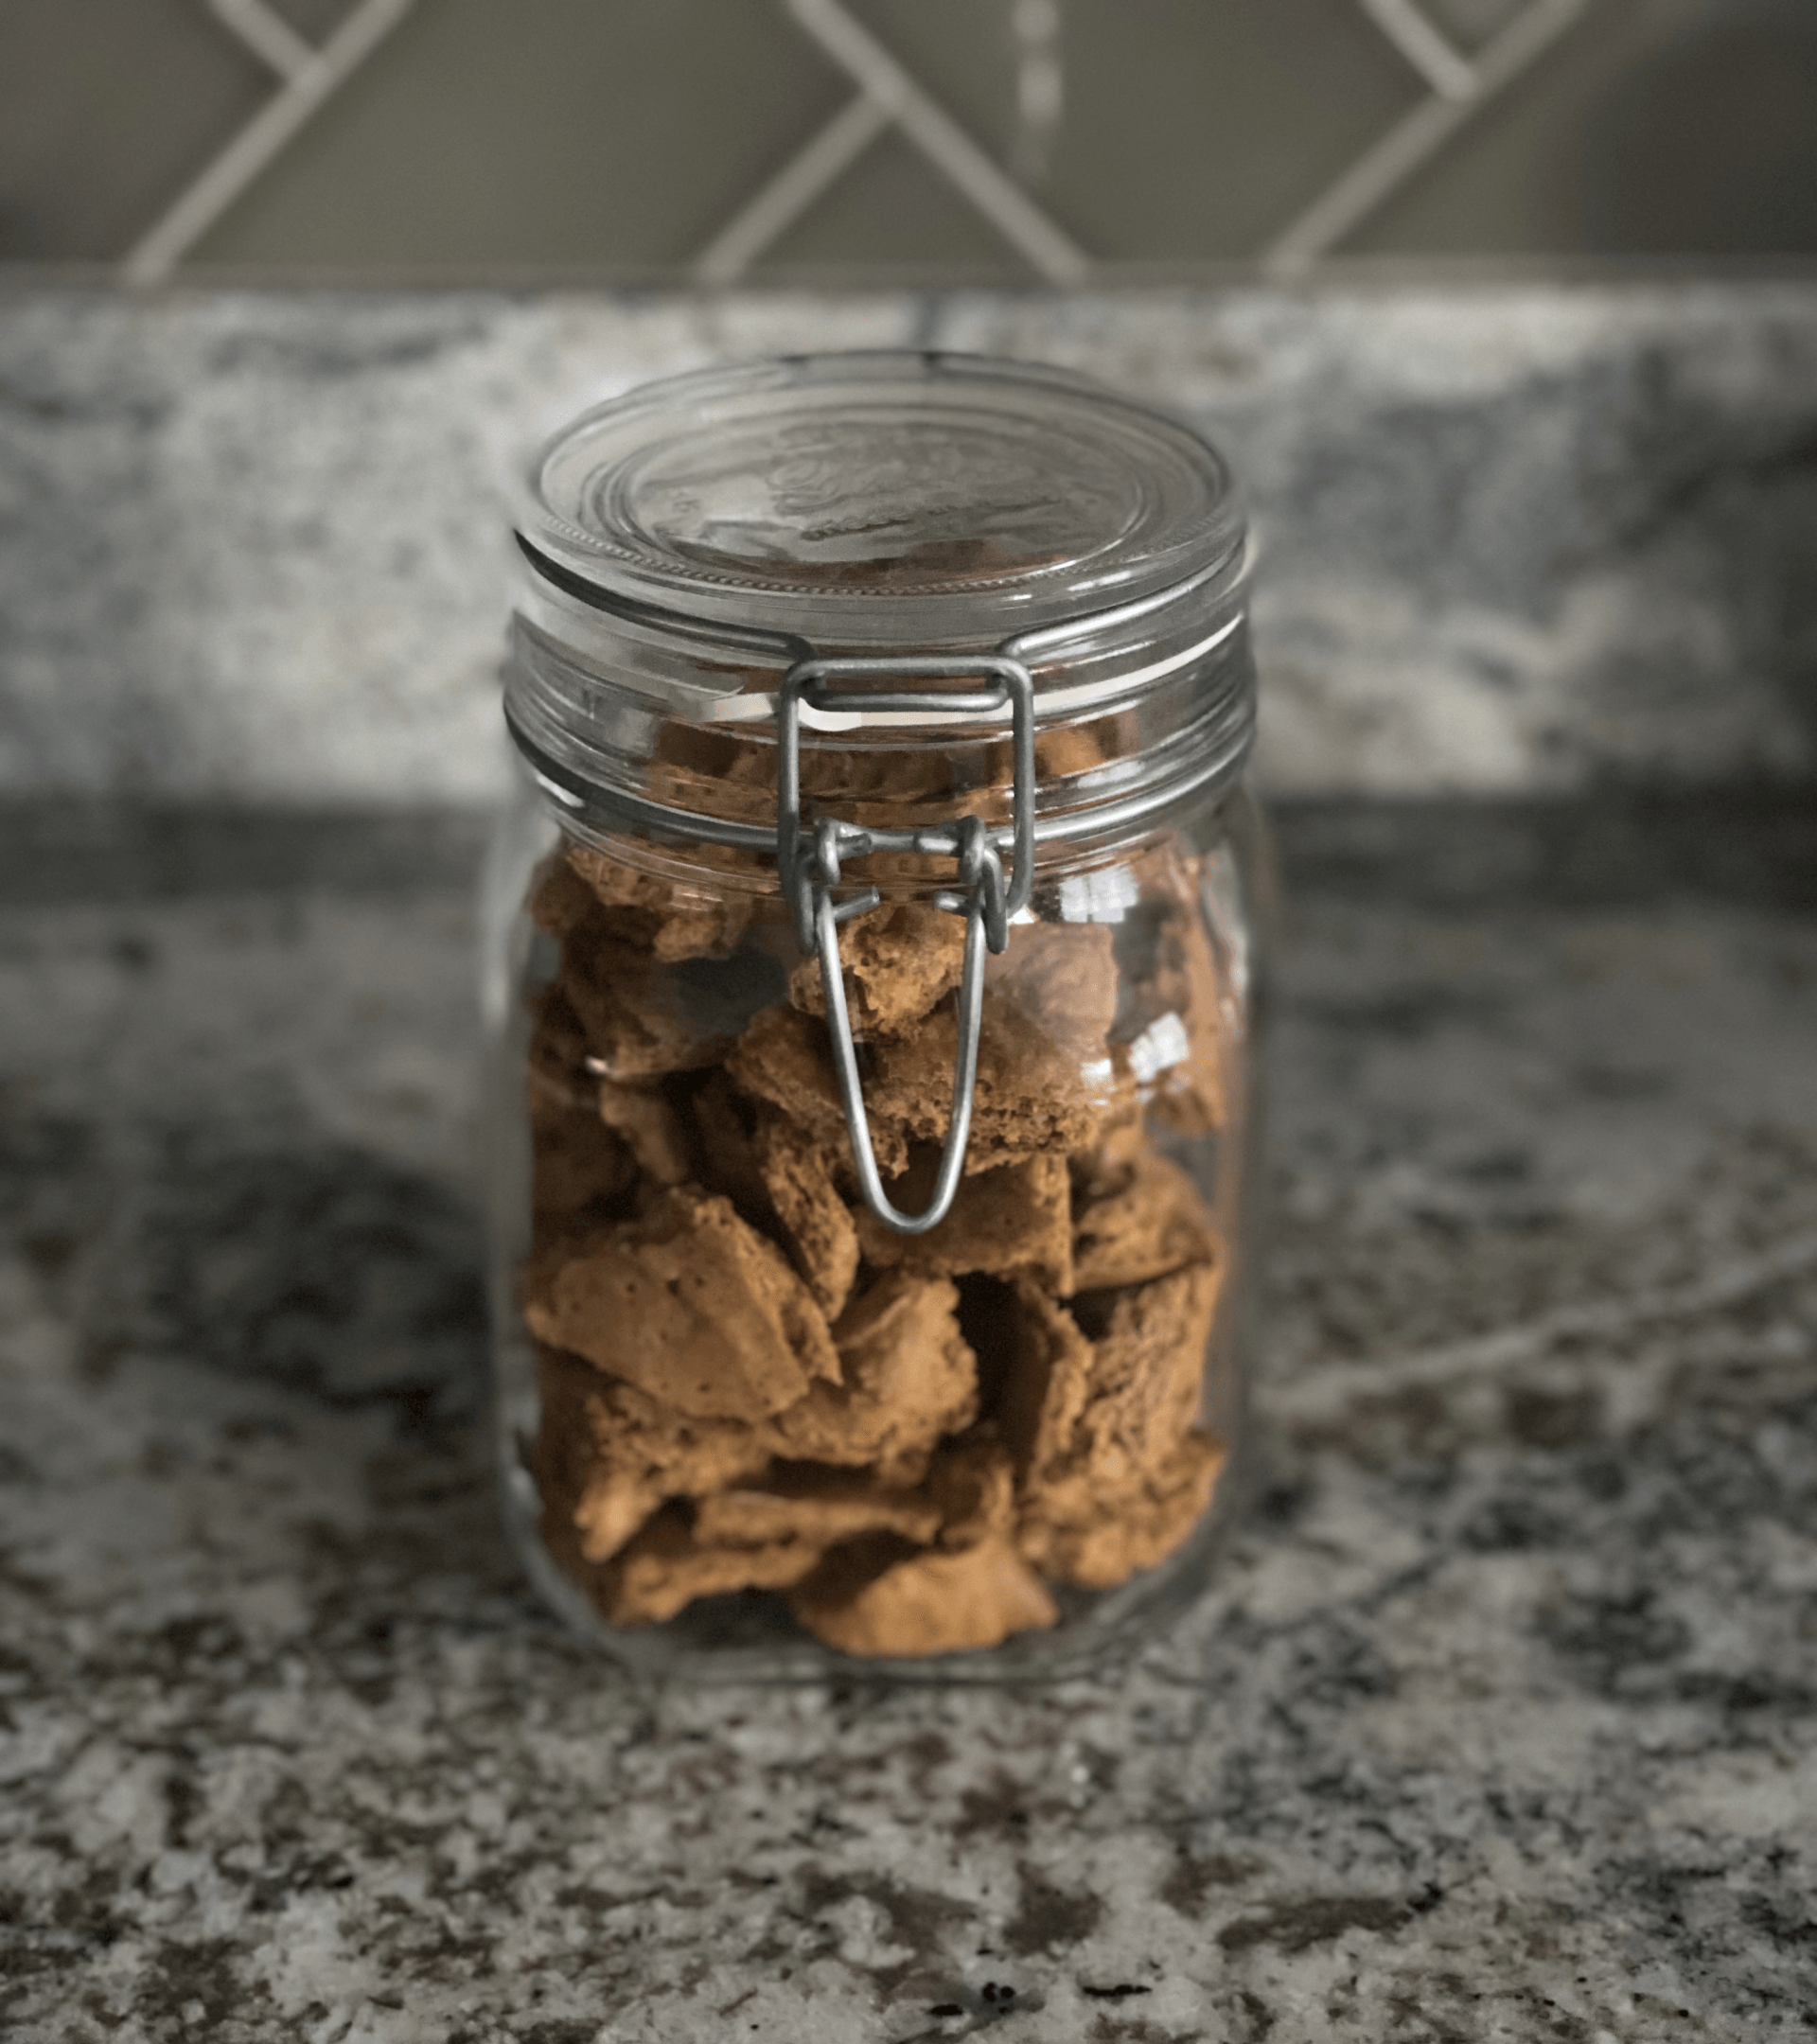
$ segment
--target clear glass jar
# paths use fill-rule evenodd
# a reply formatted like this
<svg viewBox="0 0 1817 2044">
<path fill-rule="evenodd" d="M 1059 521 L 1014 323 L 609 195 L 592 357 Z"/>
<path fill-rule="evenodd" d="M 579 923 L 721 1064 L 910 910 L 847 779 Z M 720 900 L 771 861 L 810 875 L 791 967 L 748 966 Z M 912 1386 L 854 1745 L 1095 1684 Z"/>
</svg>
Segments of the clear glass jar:
<svg viewBox="0 0 1817 2044">
<path fill-rule="evenodd" d="M 1255 719 L 1241 512 L 1223 460 L 1192 431 L 1074 377 L 980 358 L 882 353 L 790 359 L 653 384 L 585 415 L 538 456 L 518 534 L 524 563 L 506 671 L 506 715 L 526 770 L 489 866 L 485 918 L 495 1353 L 506 1510 L 534 1580 L 563 1612 L 635 1667 L 768 1680 L 861 1667 L 896 1676 L 998 1680 L 1075 1670 L 1165 1617 L 1192 1588 L 1227 1511 L 1244 1427 L 1242 1331 L 1254 1199 L 1254 818 L 1241 779 Z"/>
</svg>

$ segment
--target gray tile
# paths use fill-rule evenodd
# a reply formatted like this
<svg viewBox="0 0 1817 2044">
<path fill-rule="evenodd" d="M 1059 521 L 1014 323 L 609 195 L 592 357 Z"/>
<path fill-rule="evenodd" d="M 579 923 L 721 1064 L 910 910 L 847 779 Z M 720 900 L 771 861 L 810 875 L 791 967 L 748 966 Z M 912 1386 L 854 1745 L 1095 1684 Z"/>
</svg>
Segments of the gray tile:
<svg viewBox="0 0 1817 2044">
<path fill-rule="evenodd" d="M 415 10 L 196 252 L 198 264 L 303 264 L 405 271 L 426 267 L 639 267 L 684 265 L 754 187 L 842 102 L 838 77 L 774 11 L 705 0 L 608 6 L 590 0 L 531 0 L 506 12 L 484 0 L 441 0 Z"/>
<path fill-rule="evenodd" d="M 0 260 L 117 259 L 270 93 L 271 73 L 190 0 L 6 0 L 0 10 Z"/>
<path fill-rule="evenodd" d="M 1424 88 L 1404 62 L 1349 0 L 1272 0 L 1265 9 L 1229 0 L 1140 0 L 1117 8 L 1076 1 L 1065 12 L 1066 110 L 1042 197 L 1087 249 L 1103 256 L 1158 262 L 1252 256 L 1420 94 Z"/>
<path fill-rule="evenodd" d="M 1632 0 L 1622 8 L 1593 9 L 1520 79 L 1480 115 L 1345 245 L 1364 254 L 1668 255 L 1785 254 L 1817 250 L 1817 18 L 1804 0 Z"/>
<path fill-rule="evenodd" d="M 957 273 L 1023 282 L 1034 278 L 1028 265 L 937 168 L 893 131 L 880 137 L 844 177 L 783 237 L 752 272 L 753 281 L 769 274 L 838 271 L 917 271 L 931 278 Z"/>
</svg>

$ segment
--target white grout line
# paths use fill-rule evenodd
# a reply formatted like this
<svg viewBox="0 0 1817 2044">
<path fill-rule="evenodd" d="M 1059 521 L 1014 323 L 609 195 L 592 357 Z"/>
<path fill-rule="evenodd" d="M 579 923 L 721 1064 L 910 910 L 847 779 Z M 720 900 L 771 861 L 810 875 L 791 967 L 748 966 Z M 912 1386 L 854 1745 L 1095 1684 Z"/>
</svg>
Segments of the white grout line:
<svg viewBox="0 0 1817 2044">
<path fill-rule="evenodd" d="M 207 0 L 211 10 L 221 25 L 285 79 L 294 79 L 316 62 L 317 51 L 263 0 Z"/>
<path fill-rule="evenodd" d="M 1432 89 L 1447 99 L 1469 99 L 1476 94 L 1476 75 L 1473 66 L 1459 54 L 1412 0 L 1359 0 L 1359 4 L 1379 30 L 1394 44 L 1406 62 L 1422 76 Z"/>
<path fill-rule="evenodd" d="M 121 266 L 121 281 L 139 288 L 166 281 L 177 263 L 258 177 L 322 105 L 361 65 L 410 10 L 415 0 L 362 0 L 309 62 L 291 75 L 273 99 L 244 127 L 128 254 Z"/>
<path fill-rule="evenodd" d="M 1048 281 L 1059 285 L 1079 285 L 1089 275 L 1090 259 L 922 89 L 889 52 L 835 0 L 784 0 L 790 15 L 888 115 L 916 148 L 1012 242 Z"/>
<path fill-rule="evenodd" d="M 1266 273 L 1283 279 L 1302 274 L 1382 203 L 1467 121 L 1485 100 L 1517 76 L 1579 16 L 1591 0 L 1533 0 L 1533 4 L 1487 44 L 1473 64 L 1474 90 L 1468 98 L 1431 97 L 1418 105 L 1347 170 L 1265 249 L 1261 259 Z"/>
<path fill-rule="evenodd" d="M 747 203 L 697 256 L 693 268 L 697 282 L 717 285 L 732 283 L 811 205 L 891 123 L 891 112 L 866 92 L 861 92 Z"/>
</svg>

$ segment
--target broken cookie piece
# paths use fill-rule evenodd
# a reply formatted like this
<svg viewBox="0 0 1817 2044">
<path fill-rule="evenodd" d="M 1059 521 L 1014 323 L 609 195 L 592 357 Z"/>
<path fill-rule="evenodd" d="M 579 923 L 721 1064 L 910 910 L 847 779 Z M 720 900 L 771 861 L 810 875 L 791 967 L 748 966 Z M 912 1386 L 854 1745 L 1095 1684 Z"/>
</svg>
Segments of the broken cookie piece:
<svg viewBox="0 0 1817 2044">
<path fill-rule="evenodd" d="M 1015 1522 L 1014 1461 L 993 1424 L 987 1421 L 943 1444 L 936 1452 L 924 1488 L 939 1515 L 938 1543 L 944 1548 L 956 1549 L 973 1546 L 987 1538 L 1011 1532 Z"/>
<path fill-rule="evenodd" d="M 787 1601 L 798 1621 L 824 1643 L 855 1657 L 916 1657 L 990 1648 L 1021 1631 L 1052 1626 L 1060 1615 L 1053 1599 L 1014 1545 L 998 1535 L 961 1551 L 915 1553 L 890 1559 L 890 1550 L 861 1545 L 835 1550 L 820 1567 L 798 1582 Z"/>
<path fill-rule="evenodd" d="M 965 919 L 927 905 L 906 901 L 888 903 L 841 925 L 839 944 L 848 1017 L 855 1037 L 899 1033 L 920 1020 L 961 980 L 965 941 Z M 822 1018 L 826 1015 L 825 991 L 819 959 L 805 959 L 789 977 L 789 1000 L 797 1009 Z"/>
<path fill-rule="evenodd" d="M 672 1506 L 660 1512 L 612 1561 L 595 1575 L 592 1585 L 595 1599 L 610 1624 L 627 1626 L 665 1621 L 697 1599 L 747 1590 L 777 1590 L 797 1583 L 819 1565 L 825 1550 L 816 1543 L 786 1540 L 766 1544 L 717 1545 L 697 1539 L 685 1507 Z"/>
<path fill-rule="evenodd" d="M 865 1535 L 888 1532 L 920 1543 L 931 1539 L 940 1524 L 939 1507 L 926 1495 L 880 1484 L 867 1475 L 801 1467 L 783 1471 L 764 1487 L 731 1488 L 702 1499 L 696 1508 L 693 1530 L 703 1545 L 770 1545 L 791 1541 L 816 1544 L 821 1549 Z"/>
<path fill-rule="evenodd" d="M 794 1122 L 820 1146 L 841 1155 L 849 1154 L 851 1140 L 823 1023 L 785 1006 L 769 1009 L 754 1018 L 727 1057 L 727 1070 L 736 1085 L 750 1099 L 767 1101 Z M 880 1171 L 887 1176 L 899 1175 L 908 1162 L 908 1141 L 901 1131 L 871 1116 L 873 1144 Z"/>
<path fill-rule="evenodd" d="M 857 1226 L 835 1182 L 832 1155 L 790 1121 L 778 1119 L 761 1125 L 754 1144 L 760 1179 L 795 1263 L 829 1320 L 836 1320 L 846 1305 L 857 1273 L 860 1250 Z"/>
<path fill-rule="evenodd" d="M 766 1475 L 771 1459 L 760 1437 L 744 1421 L 694 1418 L 603 1373 L 579 1358 L 545 1348 L 538 1350 L 541 1412 L 536 1464 L 546 1510 L 563 1516 L 560 1537 L 589 1564 L 609 1560 L 662 1506 L 676 1499 L 691 1499 Z"/>
<path fill-rule="evenodd" d="M 1044 1574 L 1089 1589 L 1110 1589 L 1163 1560 L 1182 1544 L 1207 1509 L 1226 1457 L 1222 1444 L 1210 1435 L 1193 1430 L 1184 1437 L 1166 1460 L 1120 1491 L 1104 1491 L 1084 1472 L 1052 1484 L 1037 1493 L 1026 1508 L 1017 1530 L 1017 1545 L 1027 1559 Z"/>
<path fill-rule="evenodd" d="M 1069 1172 L 1064 1156 L 1038 1155 L 963 1177 L 946 1219 L 923 1234 L 904 1234 L 887 1226 L 867 1209 L 859 1211 L 856 1232 L 866 1261 L 877 1269 L 899 1268 L 938 1275 L 1023 1275 L 1062 1295 L 1073 1288 Z M 929 1151 L 886 1190 L 897 1209 L 914 1213 L 926 1208 L 932 1192 L 938 1154 Z"/>
<path fill-rule="evenodd" d="M 680 1185 L 691 1176 L 692 1146 L 673 1105 L 660 1090 L 652 1087 L 634 1087 L 601 1078 L 595 1084 L 598 1119 L 625 1143 L 646 1179 L 655 1187 L 669 1188 Z"/>
<path fill-rule="evenodd" d="M 739 1217 L 728 1199 L 681 1188 L 663 1194 L 644 1217 L 607 1230 L 531 1271 L 523 1313 L 537 1339 L 577 1354 L 679 1411 L 697 1416 L 761 1420 L 803 1400 L 813 1381 L 839 1382 L 839 1363 L 820 1310 L 780 1251 Z"/>
<path fill-rule="evenodd" d="M 722 960 L 693 959 L 668 965 L 630 944 L 586 931 L 565 943 L 559 985 L 585 1034 L 595 1070 L 620 1083 L 635 1083 L 720 1063 L 753 1013 L 768 1005 L 781 969 L 760 953 Z"/>
<path fill-rule="evenodd" d="M 725 957 L 736 948 L 750 922 L 755 896 L 739 889 L 712 890 L 685 885 L 641 869 L 585 845 L 570 843 L 566 860 L 595 906 L 607 910 L 613 936 L 649 950 L 663 962 Z"/>
<path fill-rule="evenodd" d="M 921 1482 L 937 1441 L 970 1425 L 978 1411 L 977 1361 L 958 1326 L 958 1290 L 948 1280 L 891 1272 L 853 1301 L 835 1328 L 842 1381 L 837 1384 L 816 1383 L 797 1404 L 773 1417 L 767 1436 L 779 1455 L 848 1467 L 873 1467 L 881 1482 L 906 1486 Z"/>
<path fill-rule="evenodd" d="M 1227 1110 L 1224 1066 L 1226 1048 L 1219 973 L 1208 930 L 1193 906 L 1185 902 L 1162 920 L 1155 938 L 1149 974 L 1131 989 L 1119 1028 L 1120 1058 L 1158 1123 L 1186 1136 L 1208 1136 L 1224 1125 Z"/>
<path fill-rule="evenodd" d="M 1002 1401 L 1001 1424 L 1018 1466 L 1018 1541 L 1042 1567 L 1095 1587 L 1109 1587 L 1165 1556 L 1170 1530 L 1178 1542 L 1202 1508 L 1218 1471 L 1191 1443 L 1202 1397 L 1205 1353 L 1213 1323 L 1221 1274 L 1217 1264 L 1196 1264 L 1143 1285 L 1081 1299 L 1076 1317 L 1026 1286 L 1018 1294 L 1022 1330 Z"/>
<path fill-rule="evenodd" d="M 1077 1169 L 1074 1180 L 1074 1226 L 1071 1282 L 1053 1288 L 1063 1294 L 1140 1284 L 1191 1263 L 1212 1261 L 1217 1247 L 1210 1219 L 1189 1174 L 1143 1141 L 1107 1156 L 1102 1154 Z"/>
</svg>

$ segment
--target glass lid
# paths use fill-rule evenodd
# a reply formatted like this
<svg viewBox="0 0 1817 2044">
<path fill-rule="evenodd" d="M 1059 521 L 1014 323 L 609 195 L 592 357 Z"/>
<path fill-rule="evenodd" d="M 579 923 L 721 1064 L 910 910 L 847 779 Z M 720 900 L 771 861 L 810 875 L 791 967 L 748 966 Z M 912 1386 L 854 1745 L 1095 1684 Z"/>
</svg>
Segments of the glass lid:
<svg viewBox="0 0 1817 2044">
<path fill-rule="evenodd" d="M 1186 426 L 1065 372 L 978 357 L 894 351 L 793 358 L 667 379 L 596 408 L 545 446 L 535 465 L 520 533 L 531 550 L 600 596 L 833 644 L 973 643 L 1060 624 L 1164 590 L 1236 553 L 1244 525 L 1229 472 L 1214 449 Z"/>
</svg>

